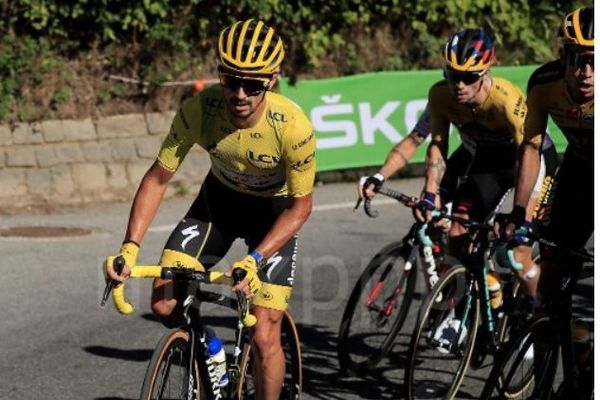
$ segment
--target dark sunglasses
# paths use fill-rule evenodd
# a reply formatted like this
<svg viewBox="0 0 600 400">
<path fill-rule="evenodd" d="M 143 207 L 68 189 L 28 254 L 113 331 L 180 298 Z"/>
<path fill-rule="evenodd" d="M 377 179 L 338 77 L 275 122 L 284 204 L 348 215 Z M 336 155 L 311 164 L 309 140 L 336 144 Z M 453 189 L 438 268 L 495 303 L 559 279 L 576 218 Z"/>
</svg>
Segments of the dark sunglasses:
<svg viewBox="0 0 600 400">
<path fill-rule="evenodd" d="M 481 73 L 471 72 L 466 72 L 458 71 L 448 68 L 444 68 L 444 77 L 448 80 L 455 83 L 459 82 L 463 82 L 465 85 L 469 85 L 473 84 L 479 80 L 483 74 L 483 70 Z"/>
<path fill-rule="evenodd" d="M 244 91 L 247 95 L 252 96 L 257 95 L 267 90 L 269 85 L 269 80 L 265 79 L 246 78 L 242 78 L 238 76 L 232 75 L 225 73 L 219 73 L 220 83 L 225 87 L 233 91 L 237 91 L 240 87 L 244 87 Z"/>
<path fill-rule="evenodd" d="M 569 54 L 568 59 L 569 64 L 577 68 L 585 68 L 586 65 L 589 65 L 593 71 L 594 67 L 594 54 L 587 54 L 574 52 Z"/>
</svg>

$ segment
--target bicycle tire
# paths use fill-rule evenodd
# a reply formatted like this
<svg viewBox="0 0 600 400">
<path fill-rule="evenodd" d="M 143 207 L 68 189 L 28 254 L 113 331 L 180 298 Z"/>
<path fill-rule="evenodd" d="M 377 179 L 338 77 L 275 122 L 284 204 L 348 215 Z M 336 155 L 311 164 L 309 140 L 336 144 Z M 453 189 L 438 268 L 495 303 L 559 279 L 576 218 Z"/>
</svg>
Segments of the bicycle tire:
<svg viewBox="0 0 600 400">
<path fill-rule="evenodd" d="M 282 338 L 281 340 L 286 362 L 285 375 L 281 393 L 279 398 L 282 400 L 299 400 L 302 392 L 302 361 L 300 340 L 295 322 L 289 312 L 285 311 L 283 316 L 281 328 Z M 248 343 L 244 349 L 242 360 L 240 366 L 240 377 L 237 390 L 237 398 L 240 400 L 251 400 L 255 398 L 254 393 L 254 386 L 251 374 L 252 370 L 252 346 Z"/>
<path fill-rule="evenodd" d="M 406 399 L 433 398 L 453 399 L 460 387 L 472 355 L 479 323 L 480 313 L 480 307 L 477 295 L 477 284 L 472 279 L 463 265 L 454 265 L 441 276 L 428 295 L 419 312 L 419 316 L 412 335 L 405 370 L 404 390 Z M 451 327 L 445 323 L 452 320 L 465 321 L 465 326 L 452 337 L 447 337 Z M 448 367 L 444 361 L 445 371 L 440 366 L 442 354 L 448 356 L 445 361 L 457 361 L 458 365 Z M 454 348 L 458 343 L 458 350 L 445 347 L 442 342 L 453 343 Z M 466 310 L 467 302 L 471 303 L 467 315 L 459 315 Z M 443 385 L 444 378 L 452 379 L 449 384 Z M 469 292 L 468 288 L 472 281 L 474 290 Z M 466 329 L 463 340 L 458 337 L 462 335 L 462 329 Z M 433 360 L 427 361 L 427 356 Z"/>
<path fill-rule="evenodd" d="M 559 352 L 559 342 L 556 336 L 548 338 L 553 330 L 551 321 L 549 316 L 545 314 L 539 314 L 531 319 L 520 332 L 513 335 L 508 342 L 504 344 L 497 355 L 491 372 L 487 379 L 481 394 L 480 399 L 521 399 L 534 398 L 544 400 L 550 398 L 555 374 L 557 369 Z M 528 354 L 529 350 L 540 337 L 546 344 L 543 352 L 536 363 Z M 536 375 L 544 378 L 536 381 Z"/>
<path fill-rule="evenodd" d="M 188 391 L 190 387 L 197 393 L 196 400 L 202 400 L 207 398 L 204 385 L 197 364 L 194 363 L 192 376 L 195 382 L 190 386 L 187 376 L 189 369 L 189 360 L 190 336 L 188 332 L 180 329 L 176 329 L 168 332 L 161 338 L 156 347 L 147 368 L 140 396 L 140 400 L 181 399 L 188 399 Z M 171 387 L 169 382 L 173 382 L 177 387 Z M 177 379 L 170 379 L 175 375 Z"/>
<path fill-rule="evenodd" d="M 352 290 L 344 311 L 338 333 L 337 353 L 341 371 L 352 375 L 363 376 L 384 358 L 391 349 L 396 336 L 402 327 L 407 316 L 414 295 L 418 271 L 414 259 L 412 269 L 405 271 L 405 265 L 411 249 L 401 242 L 393 242 L 380 250 L 370 261 Z M 399 296 L 403 297 L 398 301 Z"/>
</svg>

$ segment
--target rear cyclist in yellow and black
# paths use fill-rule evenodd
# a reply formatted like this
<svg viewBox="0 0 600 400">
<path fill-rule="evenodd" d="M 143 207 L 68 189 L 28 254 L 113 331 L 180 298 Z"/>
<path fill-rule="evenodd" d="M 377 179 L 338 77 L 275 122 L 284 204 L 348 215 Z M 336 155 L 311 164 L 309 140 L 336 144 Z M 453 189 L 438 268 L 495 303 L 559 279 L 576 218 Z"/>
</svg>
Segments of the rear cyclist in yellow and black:
<svg viewBox="0 0 600 400">
<path fill-rule="evenodd" d="M 527 112 L 525 97 L 519 88 L 506 79 L 490 77 L 490 69 L 494 59 L 494 41 L 481 29 L 465 29 L 456 32 L 451 36 L 443 51 L 445 80 L 438 82 L 431 87 L 429 95 L 431 138 L 426 161 L 426 180 L 424 193 L 416 213 L 417 219 L 430 219 L 430 211 L 434 209 L 442 180 L 445 176 L 450 128 L 451 124 L 457 127 L 461 140 L 461 147 L 470 152 L 472 156 L 463 181 L 459 183 L 453 198 L 453 214 L 463 218 L 482 220 L 492 213 L 502 197 L 514 184 L 518 147 L 523 140 L 524 123 Z M 541 148 L 544 167 L 537 177 L 537 191 L 529 198 L 527 218 L 530 222 L 544 179 L 553 175 L 556 167 L 556 152 L 551 139 L 547 136 Z M 532 299 L 535 294 L 539 272 L 531 257 L 531 247 L 519 245 L 515 249 L 515 258 L 524 266 L 518 275 Z M 465 228 L 454 222 L 449 231 L 450 254 L 460 257 L 463 253 L 465 243 L 468 239 Z M 500 284 L 493 275 L 488 275 L 488 283 L 492 288 Z"/>
<path fill-rule="evenodd" d="M 535 176 L 540 167 L 539 150 L 546 136 L 545 127 L 550 118 L 556 123 L 568 142 L 560 168 L 556 176 L 539 236 L 558 244 L 558 248 L 540 245 L 541 252 L 542 272 L 539 284 L 540 306 L 545 307 L 560 289 L 568 270 L 575 271 L 580 268 L 583 260 L 570 254 L 568 250 L 584 250 L 594 232 L 594 134 L 594 61 L 595 49 L 594 26 L 594 7 L 586 7 L 572 11 L 564 17 L 560 30 L 563 43 L 563 63 L 552 62 L 536 70 L 530 79 L 531 85 L 527 100 L 529 111 L 525 125 L 525 137 L 520 155 L 513 209 L 509 218 L 500 231 L 505 238 L 514 237 L 516 229 L 523 225 L 526 204 L 535 182 Z M 555 398 L 584 399 L 593 398 L 594 380 L 593 361 L 588 366 L 579 358 L 577 362 L 579 371 L 575 374 L 567 374 Z M 570 323 L 571 303 L 561 303 L 560 307 L 566 307 L 567 311 L 560 314 L 566 325 Z M 552 307 L 546 310 L 550 313 L 557 313 L 556 309 Z"/>
<path fill-rule="evenodd" d="M 211 168 L 195 201 L 169 238 L 161 257 L 161 265 L 184 265 L 210 268 L 222 258 L 236 238 L 243 238 L 249 248 L 249 254 L 232 265 L 232 270 L 240 269 L 246 272 L 246 279 L 232 288 L 251 298 L 257 322 L 252 331 L 253 357 L 253 377 L 256 399 L 278 399 L 285 371 L 285 360 L 281 345 L 281 320 L 291 295 L 296 261 L 297 234 L 312 211 L 312 192 L 316 168 L 315 154 L 316 142 L 312 125 L 301 109 L 289 99 L 270 91 L 274 87 L 284 54 L 283 42 L 274 30 L 260 21 L 248 20 L 234 23 L 219 34 L 218 53 L 220 85 L 213 86 L 184 102 L 174 118 L 170 132 L 164 141 L 156 161 L 143 178 L 133 203 L 124 243 L 119 253 L 127 262 L 122 275 L 117 275 L 112 265 L 113 256 L 106 259 L 107 273 L 112 280 L 123 281 L 136 261 L 140 243 L 157 211 L 168 183 L 193 145 L 198 144 L 209 152 Z M 156 279 L 153 284 L 152 309 L 166 326 L 181 324 L 181 303 L 185 294 L 184 288 L 168 280 Z"/>
</svg>

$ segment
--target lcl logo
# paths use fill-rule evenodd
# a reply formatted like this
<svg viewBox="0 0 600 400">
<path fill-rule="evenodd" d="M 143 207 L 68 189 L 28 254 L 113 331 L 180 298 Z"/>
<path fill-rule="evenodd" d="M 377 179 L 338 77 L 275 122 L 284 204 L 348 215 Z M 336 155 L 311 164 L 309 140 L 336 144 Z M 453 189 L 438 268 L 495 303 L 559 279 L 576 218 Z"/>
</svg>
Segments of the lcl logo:
<svg viewBox="0 0 600 400">
<path fill-rule="evenodd" d="M 270 118 L 276 121 L 283 122 L 287 122 L 286 116 L 284 114 L 277 112 L 273 112 L 269 111 L 269 114 L 268 114 Z"/>
</svg>

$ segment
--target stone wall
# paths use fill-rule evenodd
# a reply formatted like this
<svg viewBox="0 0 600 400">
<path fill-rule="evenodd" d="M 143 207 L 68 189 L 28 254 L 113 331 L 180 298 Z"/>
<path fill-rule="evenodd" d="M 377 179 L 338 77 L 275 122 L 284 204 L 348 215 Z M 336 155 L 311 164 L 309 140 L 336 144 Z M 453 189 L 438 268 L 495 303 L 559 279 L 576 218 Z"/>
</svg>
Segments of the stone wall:
<svg viewBox="0 0 600 400">
<path fill-rule="evenodd" d="M 25 208 L 47 207 L 88 204 L 96 202 L 127 201 L 132 198 L 142 176 L 155 159 L 161 143 L 169 129 L 174 112 L 120 115 L 91 120 L 54 120 L 31 124 L 23 123 L 12 126 L 0 124 L 0 213 Z M 208 156 L 196 145 L 175 176 L 167 192 L 167 196 L 195 191 L 209 168 Z"/>
</svg>

